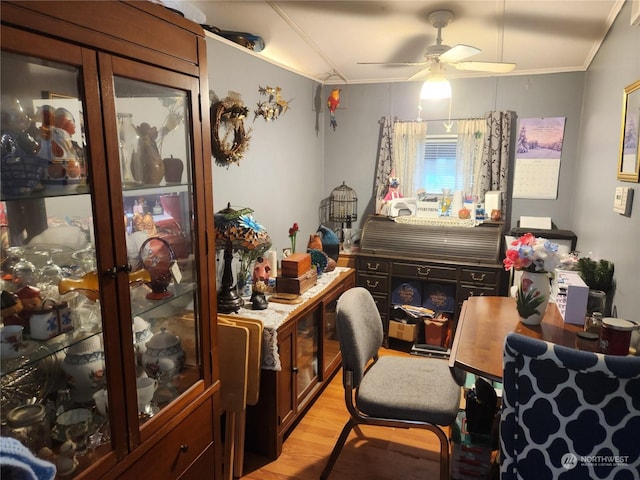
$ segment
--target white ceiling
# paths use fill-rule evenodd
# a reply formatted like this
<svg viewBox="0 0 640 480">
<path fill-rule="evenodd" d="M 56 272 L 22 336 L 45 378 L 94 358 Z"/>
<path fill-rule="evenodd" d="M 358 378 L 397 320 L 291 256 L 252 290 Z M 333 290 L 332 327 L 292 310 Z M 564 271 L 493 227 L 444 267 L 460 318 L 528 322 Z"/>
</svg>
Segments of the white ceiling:
<svg viewBox="0 0 640 480">
<path fill-rule="evenodd" d="M 448 45 L 465 44 L 480 48 L 482 52 L 468 60 L 490 62 L 513 62 L 518 65 L 509 75 L 535 74 L 586 70 L 625 0 L 492 0 L 408 1 L 217 1 L 193 0 L 189 2 L 176 2 L 187 17 L 225 30 L 246 32 L 263 37 L 265 48 L 258 55 L 300 74 L 327 84 L 405 81 L 424 67 L 402 66 L 360 65 L 357 62 L 422 62 L 424 49 L 435 42 L 437 31 L 426 18 L 434 10 L 450 10 L 456 18 L 442 30 L 443 43 Z M 488 75 L 447 68 L 446 74 L 452 78 Z"/>
</svg>

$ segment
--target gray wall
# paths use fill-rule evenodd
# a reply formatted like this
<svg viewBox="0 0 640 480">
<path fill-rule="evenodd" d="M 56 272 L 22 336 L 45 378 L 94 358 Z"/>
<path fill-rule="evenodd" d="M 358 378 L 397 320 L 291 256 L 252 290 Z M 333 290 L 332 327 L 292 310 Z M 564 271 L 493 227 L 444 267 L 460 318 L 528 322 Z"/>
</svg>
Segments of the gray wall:
<svg viewBox="0 0 640 480">
<path fill-rule="evenodd" d="M 580 251 L 591 254 L 592 258 L 605 258 L 614 262 L 616 286 L 614 301 L 619 317 L 640 321 L 640 187 L 638 183 L 621 182 L 616 180 L 621 125 L 622 97 L 624 87 L 640 79 L 640 27 L 629 25 L 631 2 L 626 2 L 601 48 L 586 74 L 582 117 L 575 172 L 575 188 L 571 210 L 572 228 L 579 237 L 578 246 Z M 616 186 L 629 186 L 635 189 L 635 199 L 630 219 L 612 211 Z"/>
<path fill-rule="evenodd" d="M 354 85 L 342 85 L 342 106 L 336 111 L 337 129 L 332 131 L 325 107 L 319 116 L 313 107 L 317 83 L 263 61 L 257 56 L 209 38 L 207 42 L 211 88 L 222 97 L 230 90 L 238 91 L 252 110 L 259 98 L 257 86 L 281 86 L 286 99 L 294 98 L 289 112 L 273 123 L 266 124 L 259 118 L 252 124 L 253 114 L 246 123 L 253 126 L 250 148 L 240 165 L 214 169 L 214 193 L 216 211 L 228 203 L 254 207 L 256 219 L 266 226 L 278 250 L 288 246 L 288 229 L 295 220 L 301 227 L 297 245 L 302 245 L 318 225 L 320 203 L 343 181 L 356 190 L 358 197 L 359 222 L 374 210 L 371 203 L 380 119 L 386 114 L 406 121 L 418 117 L 419 82 Z M 479 117 L 489 110 L 513 110 L 519 118 L 566 116 L 564 147 L 562 153 L 558 197 L 554 200 L 513 199 L 511 220 L 513 225 L 521 215 L 549 216 L 559 228 L 572 230 L 578 235 L 578 250 L 596 257 L 615 261 L 617 286 L 615 302 L 619 316 L 640 321 L 640 289 L 637 274 L 640 270 L 640 212 L 637 206 L 630 219 L 612 212 L 614 189 L 617 185 L 639 186 L 616 181 L 616 174 L 623 88 L 640 77 L 640 28 L 629 26 L 630 5 L 627 1 L 588 72 L 491 78 L 452 79 L 452 118 Z M 447 119 L 449 107 L 448 102 L 422 102 L 422 119 Z M 323 108 L 330 89 L 336 86 L 324 86 L 320 99 Z"/>
</svg>

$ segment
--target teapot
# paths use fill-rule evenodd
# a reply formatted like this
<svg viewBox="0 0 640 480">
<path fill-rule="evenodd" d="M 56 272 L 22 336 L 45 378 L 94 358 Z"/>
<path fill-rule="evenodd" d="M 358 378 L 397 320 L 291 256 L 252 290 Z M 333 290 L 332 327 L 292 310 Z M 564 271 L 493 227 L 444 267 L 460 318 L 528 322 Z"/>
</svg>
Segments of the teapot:
<svg viewBox="0 0 640 480">
<path fill-rule="evenodd" d="M 87 404 L 92 402 L 94 393 L 103 387 L 105 368 L 105 358 L 100 336 L 98 335 L 84 334 L 76 339 L 77 343 L 75 343 L 68 348 L 64 359 L 62 363 L 62 368 L 66 376 L 69 387 L 71 391 L 71 397 L 76 403 L 83 404 Z"/>
<path fill-rule="evenodd" d="M 154 334 L 146 343 L 146 350 L 142 355 L 142 364 L 145 370 L 150 377 L 155 378 L 170 376 L 181 371 L 184 365 L 186 358 L 186 353 L 182 347 L 180 338 L 163 327 L 160 332 Z"/>
</svg>

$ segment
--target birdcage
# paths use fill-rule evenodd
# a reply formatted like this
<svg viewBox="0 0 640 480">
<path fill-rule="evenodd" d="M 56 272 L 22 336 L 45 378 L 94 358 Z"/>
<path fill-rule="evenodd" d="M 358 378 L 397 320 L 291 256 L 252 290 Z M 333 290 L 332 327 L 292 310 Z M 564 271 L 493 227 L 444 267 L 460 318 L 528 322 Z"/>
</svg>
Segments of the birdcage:
<svg viewBox="0 0 640 480">
<path fill-rule="evenodd" d="M 334 188 L 330 195 L 329 218 L 331 221 L 338 222 L 351 229 L 351 223 L 357 219 L 357 196 L 355 191 L 344 183 L 341 186 Z"/>
</svg>

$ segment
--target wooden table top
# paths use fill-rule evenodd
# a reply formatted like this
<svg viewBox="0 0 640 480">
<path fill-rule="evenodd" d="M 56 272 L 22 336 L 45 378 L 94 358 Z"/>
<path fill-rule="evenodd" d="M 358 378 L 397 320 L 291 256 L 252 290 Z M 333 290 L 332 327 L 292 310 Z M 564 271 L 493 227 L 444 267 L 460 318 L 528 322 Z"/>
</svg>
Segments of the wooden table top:
<svg viewBox="0 0 640 480">
<path fill-rule="evenodd" d="M 502 381 L 503 359 L 503 348 L 506 335 L 511 332 L 515 332 L 561 345 L 588 351 L 598 351 L 598 340 L 586 340 L 577 336 L 576 332 L 584 330 L 582 325 L 565 324 L 555 303 L 549 303 L 541 325 L 537 326 L 528 326 L 519 321 L 514 298 L 508 297 L 474 296 L 464 302 L 457 326 L 449 361 L 450 366 L 455 366 L 477 375 L 496 381 Z"/>
</svg>

